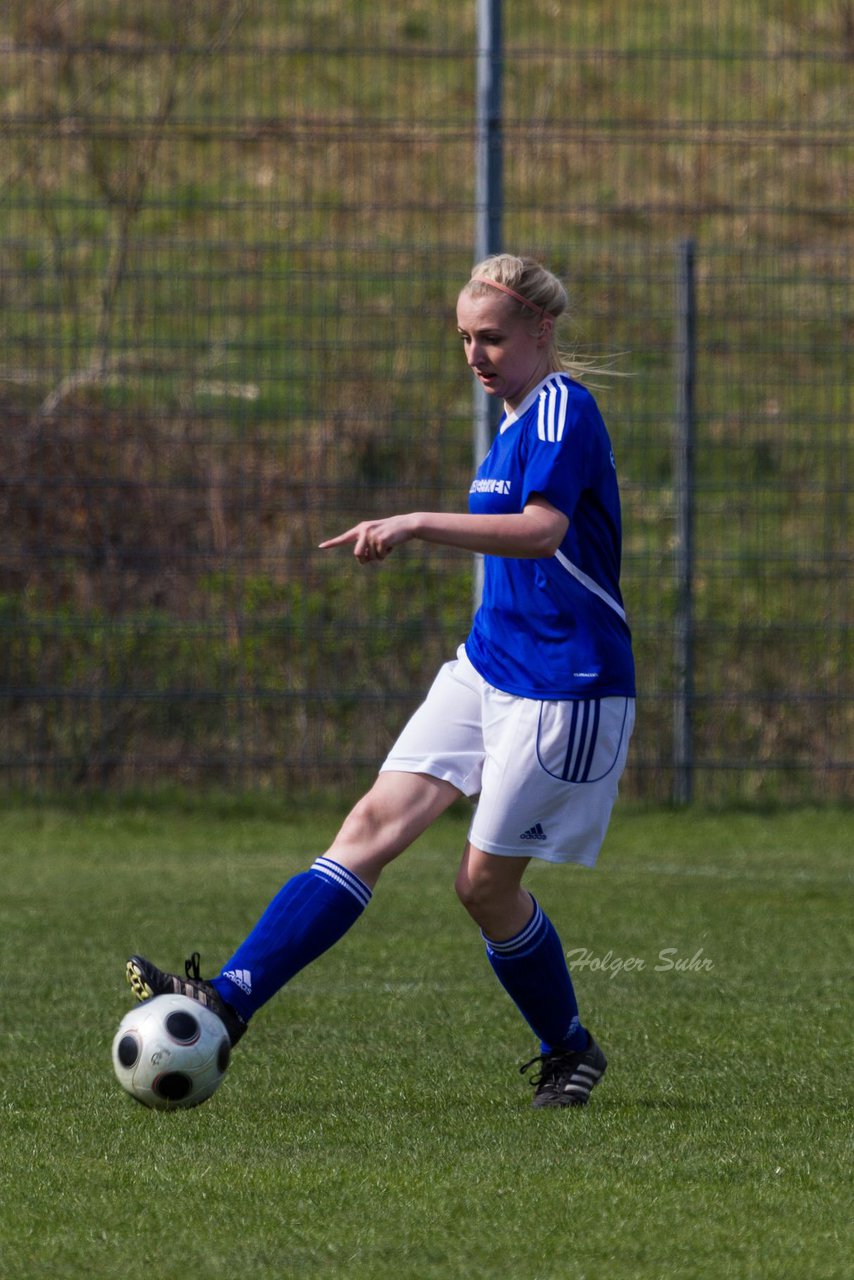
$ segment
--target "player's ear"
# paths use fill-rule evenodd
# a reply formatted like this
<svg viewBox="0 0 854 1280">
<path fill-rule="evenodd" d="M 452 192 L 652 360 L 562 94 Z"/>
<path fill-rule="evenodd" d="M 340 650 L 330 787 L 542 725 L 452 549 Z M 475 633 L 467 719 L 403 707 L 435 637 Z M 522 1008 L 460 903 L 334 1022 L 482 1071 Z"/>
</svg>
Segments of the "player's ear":
<svg viewBox="0 0 854 1280">
<path fill-rule="evenodd" d="M 547 315 L 543 315 L 540 319 L 537 333 L 538 345 L 544 346 L 550 344 L 554 326 L 554 317 Z"/>
</svg>

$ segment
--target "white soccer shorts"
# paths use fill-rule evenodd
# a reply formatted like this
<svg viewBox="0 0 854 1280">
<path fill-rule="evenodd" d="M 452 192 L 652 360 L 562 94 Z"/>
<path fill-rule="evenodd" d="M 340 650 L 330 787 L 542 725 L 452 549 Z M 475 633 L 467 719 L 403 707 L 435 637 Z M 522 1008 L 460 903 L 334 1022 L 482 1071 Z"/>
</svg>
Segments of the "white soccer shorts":
<svg viewBox="0 0 854 1280">
<path fill-rule="evenodd" d="M 625 764 L 635 717 L 635 700 L 627 697 L 590 698 L 570 701 L 539 701 L 506 694 L 492 687 L 475 671 L 461 645 L 456 659 L 442 666 L 425 700 L 408 722 L 382 766 L 381 771 L 417 772 L 447 780 L 468 797 L 479 797 L 468 836 L 474 846 L 491 854 L 594 865 L 603 842 Z"/>
</svg>

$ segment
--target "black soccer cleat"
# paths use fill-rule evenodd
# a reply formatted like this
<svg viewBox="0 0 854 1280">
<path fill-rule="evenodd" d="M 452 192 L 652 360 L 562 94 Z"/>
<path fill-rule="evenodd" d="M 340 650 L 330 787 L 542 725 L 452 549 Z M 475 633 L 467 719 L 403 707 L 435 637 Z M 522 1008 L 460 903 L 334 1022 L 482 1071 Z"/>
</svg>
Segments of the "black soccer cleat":
<svg viewBox="0 0 854 1280">
<path fill-rule="evenodd" d="M 143 1002 L 154 997 L 166 994 L 180 994 L 196 1001 L 216 1014 L 225 1025 L 232 1047 L 237 1043 L 247 1029 L 247 1023 L 234 1008 L 225 1002 L 211 983 L 200 978 L 199 965 L 200 957 L 198 952 L 194 952 L 185 962 L 185 977 L 163 972 L 149 961 L 138 955 L 133 955 L 128 961 L 126 967 L 126 977 L 137 1000 Z"/>
<path fill-rule="evenodd" d="M 541 1067 L 539 1074 L 530 1081 L 537 1091 L 531 1105 L 535 1108 L 573 1106 L 583 1106 L 588 1103 L 591 1090 L 601 1079 L 607 1067 L 607 1060 L 601 1048 L 591 1035 L 587 1049 L 581 1051 L 559 1050 L 537 1056 L 519 1069 L 524 1074 L 537 1062 Z"/>
</svg>

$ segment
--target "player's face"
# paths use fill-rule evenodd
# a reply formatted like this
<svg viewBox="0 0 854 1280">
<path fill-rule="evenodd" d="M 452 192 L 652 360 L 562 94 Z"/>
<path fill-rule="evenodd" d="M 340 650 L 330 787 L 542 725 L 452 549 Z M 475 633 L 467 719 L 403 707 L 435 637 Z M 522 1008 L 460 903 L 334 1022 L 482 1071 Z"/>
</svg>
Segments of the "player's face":
<svg viewBox="0 0 854 1280">
<path fill-rule="evenodd" d="M 502 397 L 509 408 L 515 408 L 536 385 L 550 372 L 549 357 L 551 318 L 540 319 L 535 313 L 520 316 L 512 301 L 497 292 L 474 298 L 464 291 L 458 299 L 457 310 L 458 331 L 462 339 L 467 362 L 476 378 L 488 394 Z"/>
</svg>

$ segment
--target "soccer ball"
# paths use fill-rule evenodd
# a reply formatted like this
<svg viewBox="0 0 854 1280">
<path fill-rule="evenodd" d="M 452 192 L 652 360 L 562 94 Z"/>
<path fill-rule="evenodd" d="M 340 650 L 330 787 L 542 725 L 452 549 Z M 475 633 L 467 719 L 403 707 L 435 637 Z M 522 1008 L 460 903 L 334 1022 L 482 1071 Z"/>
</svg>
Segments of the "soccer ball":
<svg viewBox="0 0 854 1280">
<path fill-rule="evenodd" d="M 211 1096 L 221 1082 L 229 1062 L 231 1044 L 228 1034 L 220 1018 L 208 1008 L 185 996 L 175 994 L 153 997 L 128 1012 L 122 1020 L 113 1040 L 112 1059 L 116 1076 L 120 1084 L 133 1098 L 151 1108 L 164 1110 L 196 1106 Z"/>
</svg>

